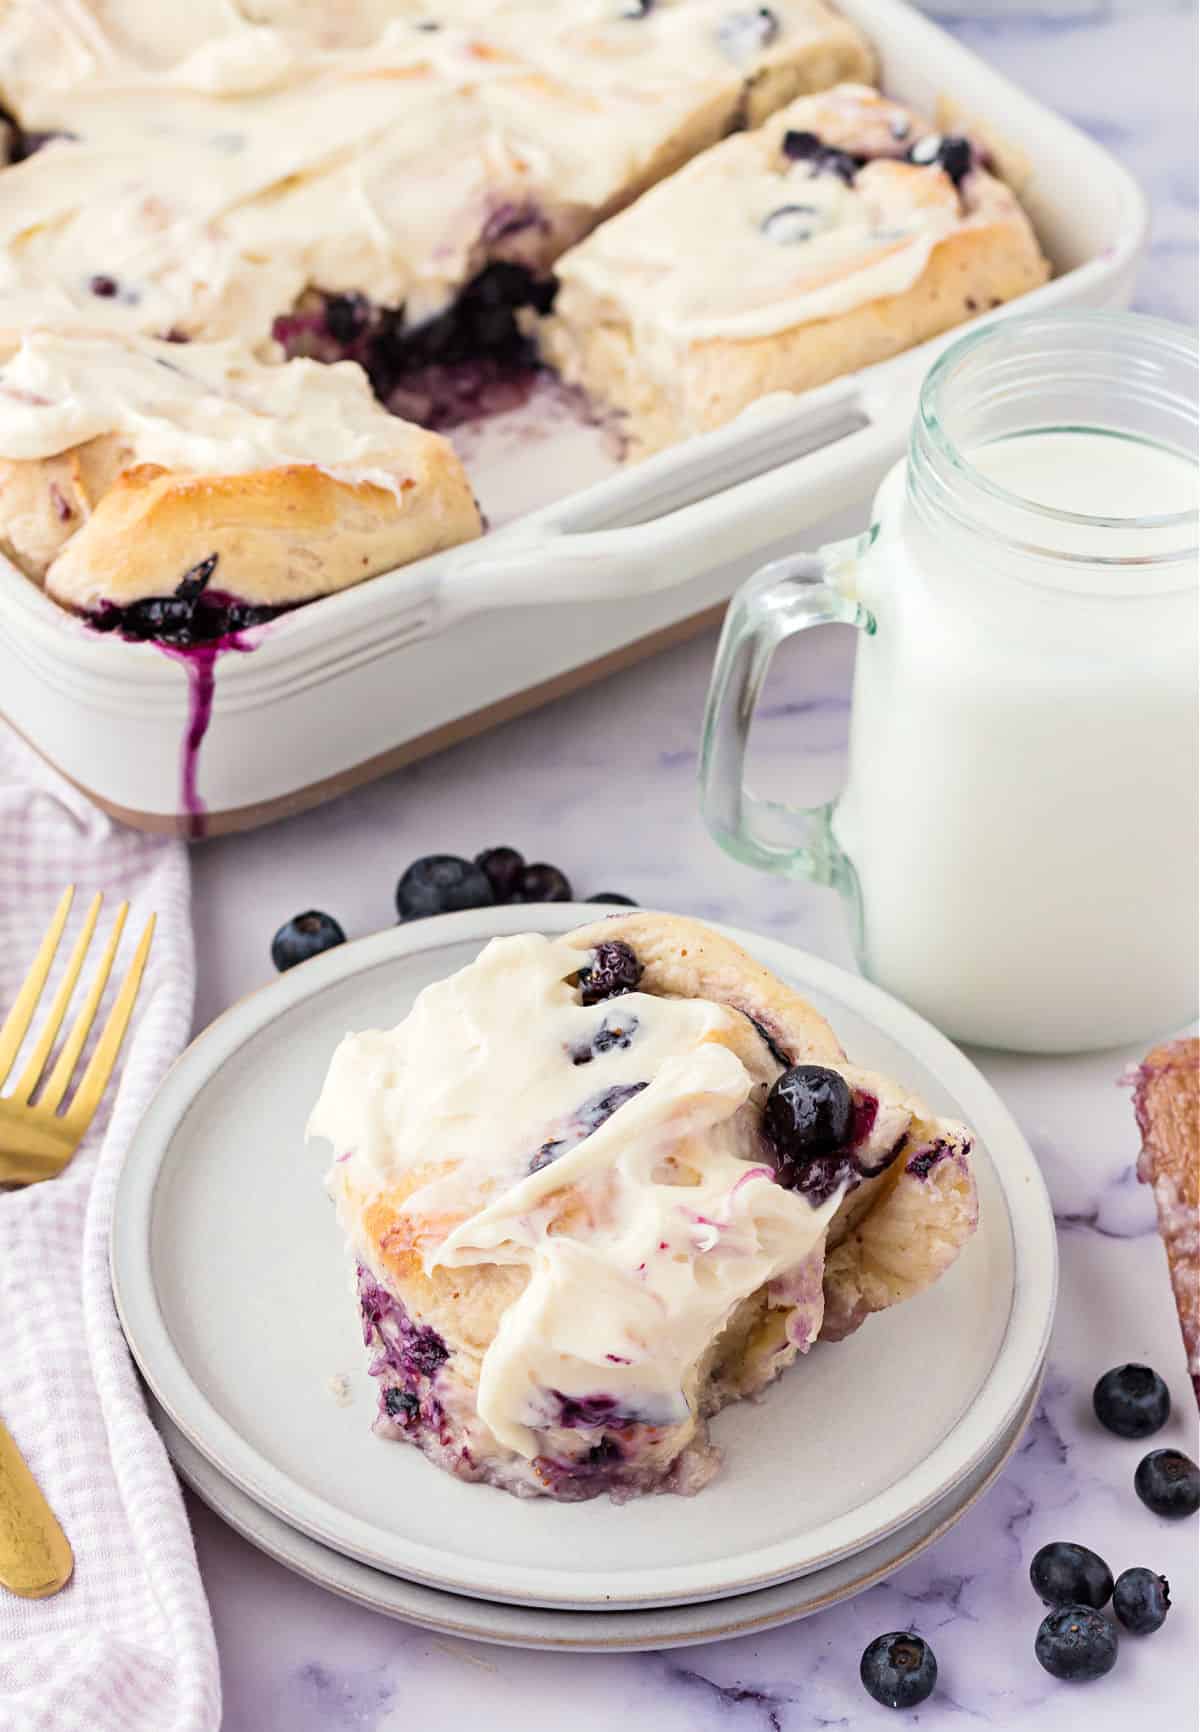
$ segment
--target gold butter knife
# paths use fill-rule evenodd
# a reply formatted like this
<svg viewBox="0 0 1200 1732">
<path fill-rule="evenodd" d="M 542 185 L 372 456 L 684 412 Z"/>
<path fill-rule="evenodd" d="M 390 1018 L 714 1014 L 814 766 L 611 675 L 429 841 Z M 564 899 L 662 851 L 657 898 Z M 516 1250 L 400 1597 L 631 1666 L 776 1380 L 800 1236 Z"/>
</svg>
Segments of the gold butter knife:
<svg viewBox="0 0 1200 1732">
<path fill-rule="evenodd" d="M 0 1420 L 0 1585 L 17 1595 L 33 1599 L 49 1597 L 64 1587 L 73 1572 L 74 1560 L 70 1544 L 10 1433 Z"/>
</svg>

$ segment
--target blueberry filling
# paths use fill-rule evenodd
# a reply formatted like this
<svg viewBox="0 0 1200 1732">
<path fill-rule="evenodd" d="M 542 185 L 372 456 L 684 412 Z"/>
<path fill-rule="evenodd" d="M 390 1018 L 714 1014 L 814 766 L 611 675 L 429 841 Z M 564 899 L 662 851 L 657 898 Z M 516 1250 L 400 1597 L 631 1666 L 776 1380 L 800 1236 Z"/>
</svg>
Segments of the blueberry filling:
<svg viewBox="0 0 1200 1732">
<path fill-rule="evenodd" d="M 100 298 L 115 298 L 120 290 L 116 279 L 106 274 L 96 274 L 89 279 L 89 288 L 92 294 Z"/>
<path fill-rule="evenodd" d="M 634 20 L 646 17 L 654 8 L 655 0 L 622 0 L 617 15 L 623 19 Z"/>
<path fill-rule="evenodd" d="M 939 1140 L 920 1149 L 908 1160 L 905 1170 L 909 1175 L 921 1179 L 926 1179 L 934 1167 L 950 1156 L 951 1152 L 950 1146 L 943 1140 Z"/>
<path fill-rule="evenodd" d="M 600 1128 L 620 1107 L 647 1087 L 647 1082 L 615 1085 L 591 1097 L 579 1107 L 569 1123 L 566 1136 L 545 1142 L 531 1161 L 528 1169 L 530 1173 L 539 1171 L 562 1156 Z"/>
<path fill-rule="evenodd" d="M 614 1050 L 629 1050 L 639 1025 L 636 1016 L 611 1020 L 607 1016 L 592 1036 L 590 1042 L 571 1049 L 572 1062 L 576 1067 L 589 1063 L 595 1058 Z"/>
<path fill-rule="evenodd" d="M 317 305 L 276 318 L 272 332 L 289 357 L 306 356 L 323 361 L 355 360 L 365 368 L 376 396 L 393 412 L 434 429 L 446 429 L 479 415 L 515 407 L 526 398 L 541 367 L 533 344 L 519 328 L 517 313 L 526 306 L 542 313 L 549 311 L 557 285 L 551 280 L 537 278 L 527 266 L 497 259 L 471 280 L 448 309 L 416 325 L 405 324 L 404 309 L 377 308 L 360 295 L 334 294 L 315 297 Z M 491 246 L 541 225 L 542 219 L 533 206 L 511 203 L 499 206 L 486 223 L 482 238 Z"/>
<path fill-rule="evenodd" d="M 582 1003 L 587 1006 L 635 991 L 642 976 L 643 968 L 632 948 L 620 940 L 610 940 L 599 943 L 592 952 L 592 962 L 579 970 L 578 978 Z"/>
<path fill-rule="evenodd" d="M 224 592 L 208 588 L 220 557 L 213 552 L 186 572 L 171 595 L 149 597 L 124 606 L 106 603 L 88 619 L 95 631 L 116 632 L 129 641 L 156 641 L 179 649 L 212 644 L 277 617 L 285 609 L 252 605 Z"/>
<path fill-rule="evenodd" d="M 752 1025 L 777 1062 L 782 1068 L 787 1069 L 792 1063 L 791 1057 L 781 1048 L 765 1025 L 749 1013 L 744 1011 L 742 1013 Z"/>
<path fill-rule="evenodd" d="M 784 156 L 791 162 L 808 161 L 811 174 L 835 174 L 848 185 L 852 184 L 859 169 L 864 166 L 868 158 L 852 154 L 826 145 L 817 134 L 806 130 L 790 129 L 783 134 L 782 147 Z"/>
<path fill-rule="evenodd" d="M 409 1382 L 433 1377 L 450 1356 L 449 1348 L 439 1334 L 427 1325 L 415 1325 L 402 1305 L 376 1281 L 363 1266 L 358 1268 L 358 1283 L 365 1345 L 379 1344 L 381 1355 L 371 1366 L 371 1374 L 378 1376 L 389 1370 Z"/>
<path fill-rule="evenodd" d="M 969 140 L 959 135 L 943 135 L 934 133 L 927 135 L 913 144 L 908 153 L 908 161 L 919 166 L 939 166 L 957 188 L 973 167 L 974 154 Z"/>
<path fill-rule="evenodd" d="M 388 1416 L 406 1426 L 420 1414 L 420 1402 L 418 1397 L 412 1392 L 393 1387 L 384 1391 L 382 1398 L 384 1408 Z"/>
<path fill-rule="evenodd" d="M 548 1390 L 558 1407 L 553 1424 L 565 1429 L 592 1429 L 608 1426 L 618 1429 L 641 1423 L 637 1415 L 618 1412 L 618 1399 L 613 1395 L 599 1394 L 571 1397 L 557 1390 Z"/>
</svg>

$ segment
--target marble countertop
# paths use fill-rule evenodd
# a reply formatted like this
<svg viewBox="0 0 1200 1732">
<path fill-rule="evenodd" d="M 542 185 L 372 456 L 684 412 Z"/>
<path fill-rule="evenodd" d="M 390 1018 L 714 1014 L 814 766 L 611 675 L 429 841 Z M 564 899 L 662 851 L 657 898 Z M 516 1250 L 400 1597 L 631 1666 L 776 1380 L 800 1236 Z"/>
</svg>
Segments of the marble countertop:
<svg viewBox="0 0 1200 1732">
<path fill-rule="evenodd" d="M 1140 1449 L 1102 1434 L 1090 1413 L 1090 1386 L 1103 1369 L 1127 1359 L 1151 1361 L 1169 1378 L 1176 1410 L 1163 1441 L 1196 1451 L 1195 1415 L 1149 1194 L 1133 1178 L 1137 1141 L 1128 1094 L 1117 1082 L 1133 1052 L 1053 1060 L 974 1054 L 1018 1118 L 1043 1164 L 1060 1226 L 1061 1294 L 1045 1396 L 1019 1451 L 989 1494 L 933 1549 L 857 1599 L 773 1633 L 669 1653 L 587 1657 L 515 1652 L 438 1637 L 350 1606 L 266 1560 L 194 1499 L 189 1504 L 219 1642 L 228 1732 L 461 1732 L 474 1727 L 527 1732 L 792 1732 L 888 1723 L 857 1682 L 858 1656 L 872 1635 L 913 1626 L 934 1642 L 942 1673 L 938 1693 L 913 1719 L 931 1732 L 970 1722 L 1005 1728 L 1060 1728 L 1079 1709 L 1094 1732 L 1123 1732 L 1149 1709 L 1158 1732 L 1197 1724 L 1195 1634 L 1199 1598 L 1195 1523 L 1172 1527 L 1143 1511 L 1131 1488 Z M 271 931 L 299 907 L 336 911 L 353 937 L 391 921 L 393 882 L 410 859 L 435 849 L 469 854 L 502 841 L 563 866 L 580 890 L 621 889 L 643 902 L 759 929 L 851 966 L 839 909 L 830 893 L 764 879 L 722 857 L 700 828 L 694 796 L 697 732 L 714 642 L 708 637 L 305 817 L 259 833 L 203 845 L 194 852 L 200 1024 L 262 981 Z M 1195 322 L 1195 10 L 1190 0 L 1128 6 L 1053 0 L 1033 11 L 996 0 L 988 17 L 943 18 L 964 40 L 1112 148 L 1150 189 L 1155 226 L 1136 304 L 1168 317 Z M 1177 1609 L 1156 1637 L 1124 1640 L 1117 1671 L 1076 1695 L 1043 1674 L 1031 1654 L 1039 1613 L 1026 1576 L 1032 1551 L 1054 1537 L 1090 1543 L 1117 1569 L 1143 1563 L 1169 1576 Z M 851 647 L 837 631 L 795 641 L 777 672 L 756 733 L 756 762 L 797 800 L 828 798 L 842 773 Z"/>
</svg>

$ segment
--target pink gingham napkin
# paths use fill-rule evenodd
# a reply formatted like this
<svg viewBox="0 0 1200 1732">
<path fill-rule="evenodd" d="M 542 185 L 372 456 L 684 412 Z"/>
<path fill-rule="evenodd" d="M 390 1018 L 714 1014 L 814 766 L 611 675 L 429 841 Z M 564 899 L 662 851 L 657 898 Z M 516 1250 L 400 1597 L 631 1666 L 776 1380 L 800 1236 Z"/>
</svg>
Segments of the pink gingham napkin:
<svg viewBox="0 0 1200 1732">
<path fill-rule="evenodd" d="M 76 1558 L 75 1578 L 59 1596 L 33 1603 L 0 1590 L 0 1728 L 5 1732 L 213 1732 L 219 1721 L 219 1681 L 212 1629 L 179 1488 L 145 1406 L 115 1313 L 108 1273 L 108 1239 L 116 1180 L 128 1142 L 157 1083 L 188 1038 L 194 982 L 187 856 L 182 843 L 138 834 L 114 823 L 45 766 L 0 722 L 0 1021 L 11 1002 L 66 884 L 79 887 L 66 938 L 73 936 L 94 890 L 106 892 L 101 933 L 123 897 L 133 905 L 113 977 L 119 978 L 150 911 L 158 914 L 157 932 L 118 1077 L 83 1146 L 62 1178 L 20 1191 L 0 1192 L 0 1410 L 70 1539 Z"/>
</svg>

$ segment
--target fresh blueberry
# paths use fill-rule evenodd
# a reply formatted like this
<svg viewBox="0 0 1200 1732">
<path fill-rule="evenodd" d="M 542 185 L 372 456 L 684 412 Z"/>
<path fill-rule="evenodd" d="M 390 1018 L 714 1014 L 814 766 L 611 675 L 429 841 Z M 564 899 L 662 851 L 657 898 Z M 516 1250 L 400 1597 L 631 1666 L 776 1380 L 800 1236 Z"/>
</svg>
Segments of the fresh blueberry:
<svg viewBox="0 0 1200 1732">
<path fill-rule="evenodd" d="M 1093 1405 L 1097 1420 L 1110 1431 L 1125 1439 L 1142 1439 L 1160 1430 L 1170 1416 L 1170 1395 L 1165 1382 L 1151 1367 L 1128 1362 L 1107 1372 L 1096 1383 L 1093 1393 Z"/>
<path fill-rule="evenodd" d="M 420 1400 L 414 1393 L 394 1388 L 388 1388 L 383 1395 L 384 1406 L 388 1415 L 406 1425 L 420 1414 Z"/>
<path fill-rule="evenodd" d="M 852 184 L 858 171 L 867 159 L 827 145 L 815 132 L 799 129 L 787 129 L 782 138 L 783 155 L 791 162 L 809 161 L 811 175 L 834 173 L 847 184 Z"/>
<path fill-rule="evenodd" d="M 476 856 L 475 863 L 484 873 L 490 882 L 497 903 L 506 903 L 515 899 L 526 864 L 523 855 L 513 848 L 502 846 L 485 850 Z"/>
<path fill-rule="evenodd" d="M 1146 1568 L 1134 1567 L 1124 1571 L 1117 1579 L 1113 1593 L 1113 1611 L 1120 1624 L 1134 1635 L 1152 1634 L 1162 1626 L 1170 1606 L 1169 1584 L 1166 1578 Z"/>
<path fill-rule="evenodd" d="M 936 1686 L 938 1670 L 933 1650 L 922 1638 L 909 1632 L 892 1632 L 875 1638 L 864 1650 L 860 1664 L 860 1677 L 864 1687 L 873 1700 L 891 1709 L 905 1709 L 917 1706 L 928 1698 Z"/>
<path fill-rule="evenodd" d="M 564 873 L 555 866 L 544 863 L 535 863 L 524 868 L 519 880 L 517 892 L 511 900 L 520 903 L 549 902 L 568 902 L 573 900 L 573 888 Z"/>
<path fill-rule="evenodd" d="M 1030 1565 L 1030 1579 L 1034 1590 L 1045 1605 L 1054 1606 L 1083 1604 L 1099 1610 L 1107 1603 L 1113 1592 L 1113 1575 L 1104 1560 L 1088 1548 L 1069 1542 L 1052 1542 L 1039 1549 Z"/>
<path fill-rule="evenodd" d="M 750 60 L 773 42 L 779 34 L 780 25 L 777 17 L 769 7 L 761 6 L 732 12 L 724 18 L 718 28 L 718 41 L 724 55 L 736 64 L 742 64 Z"/>
<path fill-rule="evenodd" d="M 291 919 L 276 932 L 271 945 L 272 960 L 278 971 L 283 972 L 308 959 L 345 942 L 345 934 L 339 923 L 327 914 L 313 909 Z"/>
<path fill-rule="evenodd" d="M 1035 1654 L 1042 1667 L 1054 1677 L 1067 1682 L 1083 1682 L 1100 1678 L 1111 1670 L 1117 1659 L 1118 1639 L 1115 1627 L 1097 1610 L 1087 1605 L 1069 1605 L 1055 1608 L 1041 1622 L 1035 1640 Z"/>
<path fill-rule="evenodd" d="M 634 899 L 620 893 L 602 892 L 590 896 L 587 900 L 594 904 L 608 904 L 632 907 L 639 906 Z"/>
<path fill-rule="evenodd" d="M 908 161 L 921 166 L 938 165 L 957 188 L 973 166 L 973 149 L 968 139 L 957 135 L 942 135 L 934 133 L 926 135 L 912 146 L 908 154 Z"/>
<path fill-rule="evenodd" d="M 603 941 L 593 949 L 591 964 L 579 969 L 579 981 L 582 1003 L 587 1006 L 635 991 L 641 979 L 643 968 L 632 948 L 620 940 Z"/>
<path fill-rule="evenodd" d="M 814 231 L 814 220 L 818 214 L 814 206 L 806 204 L 790 204 L 782 206 L 771 212 L 764 218 L 760 226 L 761 232 L 766 238 L 779 245 L 791 245 L 801 243 L 811 238 Z"/>
<path fill-rule="evenodd" d="M 854 1119 L 854 1100 L 849 1087 L 840 1073 L 819 1065 L 801 1064 L 790 1067 L 774 1082 L 764 1109 L 764 1129 L 781 1157 L 792 1162 L 803 1162 L 820 1155 L 844 1149 L 850 1140 Z"/>
<path fill-rule="evenodd" d="M 783 134 L 782 143 L 783 154 L 789 161 L 811 160 L 819 157 L 826 148 L 820 136 L 809 130 L 789 129 Z"/>
<path fill-rule="evenodd" d="M 1140 1462 L 1135 1474 L 1135 1489 L 1140 1499 L 1153 1513 L 1169 1519 L 1182 1519 L 1195 1514 L 1200 1507 L 1200 1468 L 1182 1452 L 1168 1448 L 1150 1452 Z"/>
<path fill-rule="evenodd" d="M 397 884 L 395 896 L 397 910 L 402 922 L 460 910 L 492 905 L 495 900 L 492 884 L 479 866 L 465 859 L 450 855 L 434 855 L 420 858 L 409 866 Z"/>
<path fill-rule="evenodd" d="M 344 346 L 352 345 L 366 331 L 369 315 L 369 304 L 361 294 L 351 293 L 330 296 L 326 298 L 323 309 L 325 324 L 329 334 L 335 342 Z"/>
</svg>

